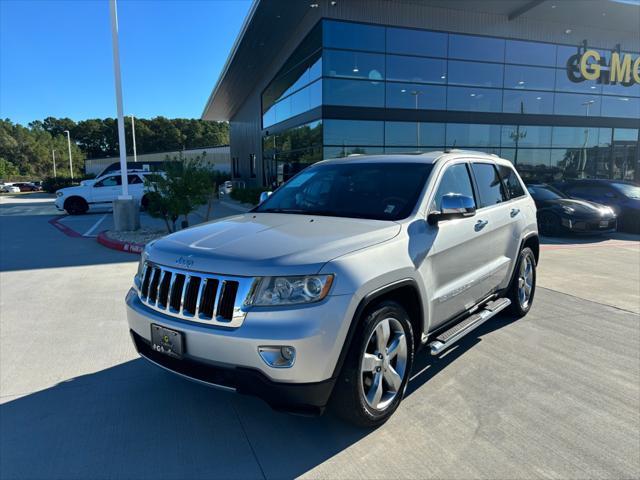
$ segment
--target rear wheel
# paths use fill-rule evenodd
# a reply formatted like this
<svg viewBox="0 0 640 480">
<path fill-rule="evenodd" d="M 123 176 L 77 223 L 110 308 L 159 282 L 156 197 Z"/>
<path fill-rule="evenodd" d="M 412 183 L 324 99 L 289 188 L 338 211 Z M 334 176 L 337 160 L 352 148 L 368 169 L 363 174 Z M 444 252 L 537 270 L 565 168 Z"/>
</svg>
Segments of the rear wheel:
<svg viewBox="0 0 640 480">
<path fill-rule="evenodd" d="M 87 202 L 83 199 L 79 197 L 71 197 L 65 202 L 64 207 L 69 215 L 78 215 L 85 214 L 88 210 L 88 206 Z"/>
<path fill-rule="evenodd" d="M 531 307 L 535 293 L 536 283 L 536 264 L 535 257 L 532 250 L 526 246 L 520 253 L 514 276 L 507 296 L 511 301 L 510 312 L 518 317 L 522 317 L 526 315 Z"/>
<path fill-rule="evenodd" d="M 349 353 L 334 392 L 332 404 L 337 414 L 348 421 L 362 427 L 375 427 L 385 422 L 397 408 L 401 401 L 407 385 L 414 354 L 413 333 L 408 315 L 398 303 L 386 301 L 375 306 L 361 324 L 352 342 Z"/>
</svg>

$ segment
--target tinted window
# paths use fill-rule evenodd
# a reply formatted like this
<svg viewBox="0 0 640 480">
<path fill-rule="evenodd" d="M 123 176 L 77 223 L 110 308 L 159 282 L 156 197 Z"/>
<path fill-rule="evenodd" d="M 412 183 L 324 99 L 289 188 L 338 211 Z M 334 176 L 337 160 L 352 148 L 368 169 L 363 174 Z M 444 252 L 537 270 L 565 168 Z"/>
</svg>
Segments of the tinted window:
<svg viewBox="0 0 640 480">
<path fill-rule="evenodd" d="M 468 86 L 503 87 L 503 65 L 487 63 L 448 61 L 448 80 L 449 84 Z"/>
<path fill-rule="evenodd" d="M 128 175 L 128 184 L 139 184 L 143 183 L 143 180 L 137 175 Z"/>
<path fill-rule="evenodd" d="M 583 93 L 596 94 L 600 94 L 603 86 L 595 81 L 585 81 L 577 83 L 572 81 L 568 78 L 566 70 L 560 69 L 556 69 L 556 90 L 560 91 Z"/>
<path fill-rule="evenodd" d="M 275 191 L 265 202 L 253 211 L 298 214 L 310 214 L 358 218 L 369 218 L 383 220 L 396 220 L 407 217 L 413 210 L 432 168 L 432 164 L 414 163 L 341 163 L 336 164 L 323 164 L 308 168 Z"/>
<path fill-rule="evenodd" d="M 556 46 L 551 44 L 534 42 L 530 42 L 511 40 L 506 40 L 505 62 L 510 63 L 515 63 L 529 65 L 554 66 L 556 57 Z"/>
<path fill-rule="evenodd" d="M 553 147 L 589 147 L 597 145 L 599 140 L 599 128 L 572 127 L 553 127 Z"/>
<path fill-rule="evenodd" d="M 323 45 L 329 47 L 345 48 L 359 50 L 375 51 L 384 52 L 385 48 L 385 31 L 384 27 L 369 25 L 330 21 L 325 21 L 323 27 Z"/>
<path fill-rule="evenodd" d="M 341 145 L 345 144 L 350 145 L 383 145 L 384 133 L 384 123 L 380 121 L 337 120 L 328 119 L 324 121 L 324 143 L 328 145 Z"/>
<path fill-rule="evenodd" d="M 406 29 L 394 28 L 389 27 L 387 30 L 387 51 L 391 53 L 400 53 L 429 56 L 442 57 L 446 57 L 447 49 L 447 34 L 443 33 Z"/>
<path fill-rule="evenodd" d="M 449 34 L 449 57 L 453 58 L 473 60 L 483 60 L 497 62 L 504 62 L 504 54 L 505 40 L 493 38 L 465 35 Z"/>
<path fill-rule="evenodd" d="M 447 73 L 447 66 L 444 60 L 413 57 L 407 57 L 392 55 L 387 56 L 387 78 L 391 80 L 413 82 L 446 83 Z"/>
<path fill-rule="evenodd" d="M 447 101 L 448 109 L 453 110 L 491 112 L 500 112 L 502 109 L 502 92 L 497 89 L 469 88 L 461 87 L 448 87 L 447 92 Z"/>
<path fill-rule="evenodd" d="M 385 75 L 385 61 L 384 56 L 380 54 L 346 51 L 325 50 L 323 68 L 325 76 L 379 80 L 383 79 Z"/>
<path fill-rule="evenodd" d="M 548 68 L 541 68 L 512 65 L 505 65 L 505 73 L 504 88 L 539 90 L 553 90 L 555 82 L 555 70 Z"/>
<path fill-rule="evenodd" d="M 472 167 L 478 188 L 479 192 L 479 202 L 482 208 L 483 207 L 494 205 L 506 200 L 507 199 L 501 182 L 496 169 L 492 164 L 482 163 L 473 163 Z"/>
<path fill-rule="evenodd" d="M 117 186 L 121 185 L 121 178 L 118 174 L 118 176 L 111 176 L 107 177 L 100 181 L 95 184 L 94 186 L 99 188 L 102 187 L 108 187 Z"/>
<path fill-rule="evenodd" d="M 361 155 L 367 154 L 368 155 L 380 154 L 384 153 L 384 148 L 377 146 L 364 146 L 360 145 L 358 146 L 343 145 L 339 146 L 328 146 L 323 148 L 323 158 L 327 159 L 347 157 L 347 156 L 356 154 Z"/>
<path fill-rule="evenodd" d="M 556 93 L 555 98 L 554 113 L 565 115 L 590 116 L 600 116 L 600 111 L 601 105 L 600 96 L 592 95 L 585 95 L 565 93 Z"/>
<path fill-rule="evenodd" d="M 525 195 L 525 193 L 521 183 L 518 178 L 513 168 L 506 166 L 499 166 L 498 169 L 501 177 L 507 189 L 510 198 L 515 198 L 520 197 Z"/>
<path fill-rule="evenodd" d="M 396 122 L 385 122 L 385 145 L 394 146 L 445 146 L 445 124 L 437 123 Z"/>
<path fill-rule="evenodd" d="M 502 136 L 501 145 L 504 147 L 514 147 L 516 144 L 520 147 L 547 147 L 551 146 L 552 131 L 552 127 L 532 126 L 521 125 L 519 126 L 505 126 L 502 126 Z"/>
<path fill-rule="evenodd" d="M 450 193 L 462 195 L 469 197 L 474 198 L 472 186 L 466 164 L 457 164 L 447 167 L 447 168 L 442 176 L 435 196 L 433 202 L 433 209 L 439 211 L 441 208 L 442 197 Z"/>
<path fill-rule="evenodd" d="M 504 90 L 504 94 L 503 111 L 510 113 L 543 114 L 549 114 L 553 113 L 554 103 L 554 94 L 550 92 L 522 91 L 510 90 Z"/>
<path fill-rule="evenodd" d="M 602 115 L 609 117 L 640 118 L 640 98 L 630 97 L 616 97 L 602 96 Z"/>
<path fill-rule="evenodd" d="M 446 144 L 450 147 L 488 147 L 500 145 L 500 125 L 472 124 L 457 124 L 451 123 L 447 125 L 446 137 Z"/>
<path fill-rule="evenodd" d="M 394 108 L 442 110 L 446 109 L 446 87 L 442 86 L 414 84 L 388 83 L 386 86 L 386 106 Z"/>
<path fill-rule="evenodd" d="M 380 82 L 328 79 L 323 80 L 323 102 L 328 105 L 366 106 L 375 107 L 383 107 L 385 93 L 384 82 Z"/>
</svg>

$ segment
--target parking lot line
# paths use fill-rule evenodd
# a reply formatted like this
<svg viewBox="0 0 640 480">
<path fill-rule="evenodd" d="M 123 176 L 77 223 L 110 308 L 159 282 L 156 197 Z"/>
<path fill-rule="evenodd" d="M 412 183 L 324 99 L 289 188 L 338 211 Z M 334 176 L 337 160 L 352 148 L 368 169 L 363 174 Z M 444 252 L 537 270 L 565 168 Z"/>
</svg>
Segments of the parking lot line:
<svg viewBox="0 0 640 480">
<path fill-rule="evenodd" d="M 88 231 L 83 234 L 84 237 L 96 236 L 91 234 L 96 230 L 96 229 L 105 219 L 108 215 L 109 214 L 104 214 Z"/>
</svg>

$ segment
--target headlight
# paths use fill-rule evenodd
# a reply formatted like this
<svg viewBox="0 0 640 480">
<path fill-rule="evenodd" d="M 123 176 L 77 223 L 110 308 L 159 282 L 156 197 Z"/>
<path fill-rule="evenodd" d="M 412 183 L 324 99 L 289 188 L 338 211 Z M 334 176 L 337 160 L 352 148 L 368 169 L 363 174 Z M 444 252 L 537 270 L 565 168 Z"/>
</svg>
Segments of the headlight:
<svg viewBox="0 0 640 480">
<path fill-rule="evenodd" d="M 615 211 L 610 207 L 609 206 L 605 206 L 600 209 L 601 214 L 606 215 L 615 215 Z"/>
<path fill-rule="evenodd" d="M 567 206 L 563 206 L 562 208 L 565 213 L 569 214 L 573 214 L 575 211 L 575 209 L 571 207 Z"/>
<path fill-rule="evenodd" d="M 266 277 L 262 278 L 252 299 L 247 304 L 255 306 L 263 306 L 292 305 L 316 302 L 325 298 L 329 291 L 333 280 L 333 275 L 314 275 L 310 276 L 274 277 Z"/>
</svg>

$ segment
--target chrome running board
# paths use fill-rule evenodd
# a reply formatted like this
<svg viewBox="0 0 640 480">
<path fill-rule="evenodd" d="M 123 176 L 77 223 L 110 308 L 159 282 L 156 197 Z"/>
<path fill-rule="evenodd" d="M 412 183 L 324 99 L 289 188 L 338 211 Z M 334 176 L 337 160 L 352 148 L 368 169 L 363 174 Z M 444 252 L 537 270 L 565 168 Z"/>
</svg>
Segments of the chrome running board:
<svg viewBox="0 0 640 480">
<path fill-rule="evenodd" d="M 486 304 L 482 310 L 468 317 L 447 330 L 439 334 L 435 341 L 429 343 L 430 351 L 431 355 L 437 355 L 463 337 L 503 310 L 511 304 L 510 300 L 506 298 L 501 298 Z"/>
</svg>

